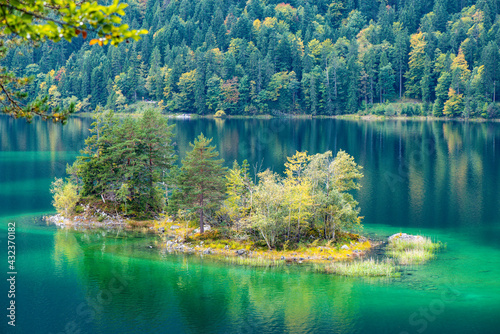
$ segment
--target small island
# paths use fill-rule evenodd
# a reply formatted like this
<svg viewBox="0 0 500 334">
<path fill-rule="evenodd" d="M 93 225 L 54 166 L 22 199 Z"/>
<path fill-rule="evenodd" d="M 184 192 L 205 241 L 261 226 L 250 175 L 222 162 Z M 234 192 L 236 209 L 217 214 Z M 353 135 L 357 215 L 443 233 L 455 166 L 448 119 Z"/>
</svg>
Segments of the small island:
<svg viewBox="0 0 500 334">
<path fill-rule="evenodd" d="M 440 246 L 426 238 L 403 234 L 391 237 L 385 251 L 388 257 L 380 260 L 365 257 L 372 248 L 382 245 L 382 241 L 371 240 L 359 234 L 362 230 L 360 209 L 351 191 L 361 188 L 359 181 L 363 176 L 362 169 L 349 154 L 341 150 L 334 157 L 331 151 L 310 155 L 305 152 L 297 152 L 284 163 L 284 176 L 270 170 L 260 170 L 258 165 L 250 166 L 245 159 L 240 165 L 236 160 L 230 169 L 225 167 L 210 139 L 200 134 L 186 153 L 180 164 L 176 165 L 175 147 L 172 142 L 173 128 L 159 111 L 146 110 L 139 118 L 119 118 L 111 111 L 97 112 L 85 147 L 75 163 L 67 168 L 67 180 L 57 179 L 52 183 L 53 203 L 59 214 L 46 219 L 60 226 L 73 226 L 79 228 L 124 228 L 158 234 L 160 242 L 153 246 L 169 252 L 195 253 L 204 256 L 212 256 L 230 263 L 260 266 L 277 266 L 288 263 L 311 263 L 320 271 L 350 276 L 391 276 L 397 273 L 399 265 L 418 264 L 430 259 Z M 360 261 L 344 261 L 356 258 L 365 258 Z"/>
</svg>

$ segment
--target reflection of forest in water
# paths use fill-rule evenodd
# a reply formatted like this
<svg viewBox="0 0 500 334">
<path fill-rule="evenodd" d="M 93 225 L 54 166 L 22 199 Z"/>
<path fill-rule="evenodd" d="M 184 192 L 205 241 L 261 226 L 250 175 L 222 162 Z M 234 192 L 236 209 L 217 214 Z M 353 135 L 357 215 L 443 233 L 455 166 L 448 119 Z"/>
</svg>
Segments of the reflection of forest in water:
<svg viewBox="0 0 500 334">
<path fill-rule="evenodd" d="M 97 300 L 100 293 L 105 290 L 104 296 L 111 296 L 110 302 L 98 303 L 103 312 L 96 312 L 96 323 L 122 318 L 133 319 L 137 316 L 137 310 L 141 309 L 142 320 L 154 324 L 174 324 L 181 321 L 184 328 L 190 328 L 192 332 L 221 332 L 221 328 L 234 333 L 234 326 L 248 329 L 242 332 L 251 332 L 262 326 L 270 326 L 294 333 L 303 333 L 322 326 L 332 326 L 350 331 L 354 325 L 354 318 L 359 309 L 357 298 L 351 294 L 354 282 L 326 275 L 305 272 L 299 268 L 282 269 L 256 269 L 217 263 L 195 256 L 183 255 L 167 255 L 163 260 L 158 249 L 148 250 L 147 245 L 155 243 L 149 238 L 116 238 L 111 231 L 106 238 L 103 232 L 74 232 L 60 229 L 56 232 L 53 256 L 57 267 L 65 271 L 76 271 L 87 300 Z M 119 287 L 118 281 L 126 288 L 115 294 L 108 294 L 110 282 Z"/>
<path fill-rule="evenodd" d="M 89 134 L 88 130 L 92 122 L 92 118 L 88 117 L 72 117 L 66 125 L 35 119 L 30 123 L 23 119 L 17 119 L 4 115 L 0 115 L 0 151 L 50 151 L 52 152 L 77 150 L 83 146 L 83 141 Z"/>
</svg>

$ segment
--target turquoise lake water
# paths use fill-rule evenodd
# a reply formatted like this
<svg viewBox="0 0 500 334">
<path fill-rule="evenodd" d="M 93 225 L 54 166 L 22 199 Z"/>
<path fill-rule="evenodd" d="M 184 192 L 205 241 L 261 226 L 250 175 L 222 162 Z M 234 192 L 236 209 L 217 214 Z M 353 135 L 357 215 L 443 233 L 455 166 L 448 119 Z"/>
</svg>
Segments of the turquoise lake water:
<svg viewBox="0 0 500 334">
<path fill-rule="evenodd" d="M 267 269 L 232 266 L 196 256 L 166 255 L 148 247 L 156 242 L 153 238 L 99 232 L 78 233 L 47 226 L 39 217 L 53 212 L 49 187 L 54 177 L 63 177 L 67 163 L 72 163 L 85 142 L 91 118 L 72 118 L 66 126 L 36 121 L 31 124 L 0 115 L 0 274 L 5 278 L 0 285 L 0 333 L 325 333 L 500 333 L 500 123 L 474 123 L 427 121 L 356 121 L 323 119 L 307 120 L 274 119 L 270 120 L 176 120 L 176 145 L 181 152 L 201 132 L 212 138 L 229 166 L 235 159 L 282 172 L 285 159 L 297 150 L 312 153 L 343 149 L 353 156 L 364 169 L 363 187 L 356 195 L 362 209 L 366 234 L 382 237 L 398 232 L 419 233 L 446 243 L 447 247 L 433 262 L 410 269 L 399 279 L 381 279 L 345 278 L 316 273 L 306 266 Z M 16 328 L 7 325 L 8 290 L 7 227 L 8 222 L 16 222 Z"/>
</svg>

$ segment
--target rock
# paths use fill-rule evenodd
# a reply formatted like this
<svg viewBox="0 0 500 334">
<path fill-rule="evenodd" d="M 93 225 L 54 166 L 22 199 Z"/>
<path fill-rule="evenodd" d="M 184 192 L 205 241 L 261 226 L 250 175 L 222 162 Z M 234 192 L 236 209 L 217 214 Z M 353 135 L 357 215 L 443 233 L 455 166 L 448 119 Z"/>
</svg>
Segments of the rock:
<svg viewBox="0 0 500 334">
<path fill-rule="evenodd" d="M 172 230 L 175 230 L 180 228 L 181 227 L 177 225 L 173 225 L 169 228 Z"/>
<path fill-rule="evenodd" d="M 208 249 L 204 251 L 203 250 L 203 254 L 211 254 L 211 253 L 210 249 Z"/>
<path fill-rule="evenodd" d="M 223 248 L 226 250 L 230 249 L 229 248 L 229 245 L 227 245 Z"/>
<path fill-rule="evenodd" d="M 283 256 L 281 256 L 281 260 L 285 260 L 285 257 Z"/>
<path fill-rule="evenodd" d="M 392 235 L 388 238 L 389 242 L 396 240 L 416 241 L 420 241 L 425 239 L 421 236 L 415 235 L 411 235 L 404 233 L 398 233 L 393 235 Z"/>
<path fill-rule="evenodd" d="M 349 250 L 349 247 L 346 245 L 344 245 L 340 248 L 343 250 Z"/>
<path fill-rule="evenodd" d="M 204 232 L 210 231 L 211 229 L 212 228 L 208 225 L 204 225 Z M 196 233 L 200 233 L 200 229 L 198 228 L 194 230 L 193 233 L 198 234 Z"/>
<path fill-rule="evenodd" d="M 158 229 L 160 233 L 164 233 L 165 232 L 165 228 L 163 227 L 161 227 Z"/>
<path fill-rule="evenodd" d="M 245 250 L 241 249 L 239 250 L 237 250 L 236 253 L 237 255 L 241 255 L 240 256 L 245 254 L 247 252 Z"/>
<path fill-rule="evenodd" d="M 356 250 L 353 250 L 354 253 L 360 253 L 360 250 L 354 249 Z"/>
</svg>

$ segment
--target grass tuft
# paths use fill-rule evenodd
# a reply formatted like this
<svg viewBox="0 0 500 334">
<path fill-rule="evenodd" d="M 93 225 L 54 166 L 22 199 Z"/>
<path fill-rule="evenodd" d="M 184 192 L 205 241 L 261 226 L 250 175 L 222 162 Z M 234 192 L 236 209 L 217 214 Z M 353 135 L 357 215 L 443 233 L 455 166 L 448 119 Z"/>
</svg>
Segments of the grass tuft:
<svg viewBox="0 0 500 334">
<path fill-rule="evenodd" d="M 391 276 L 395 274 L 397 270 L 397 268 L 392 261 L 388 260 L 384 261 L 378 261 L 371 258 L 366 260 L 350 262 L 336 262 L 329 264 L 325 266 L 325 271 L 331 273 L 344 276 L 350 276 L 357 277 L 361 276 L 368 277 L 387 276 Z"/>
<path fill-rule="evenodd" d="M 285 265 L 284 261 L 270 259 L 259 257 L 254 257 L 256 258 L 251 257 L 233 256 L 227 256 L 229 257 L 219 258 L 223 261 L 230 264 L 254 266 L 255 267 L 277 267 Z"/>
<path fill-rule="evenodd" d="M 389 242 L 389 244 L 386 249 L 386 254 L 396 260 L 401 265 L 421 264 L 435 257 L 435 253 L 441 248 L 443 247 L 442 243 L 433 243 L 429 237 L 409 240 L 405 239 L 395 239 Z"/>
</svg>

